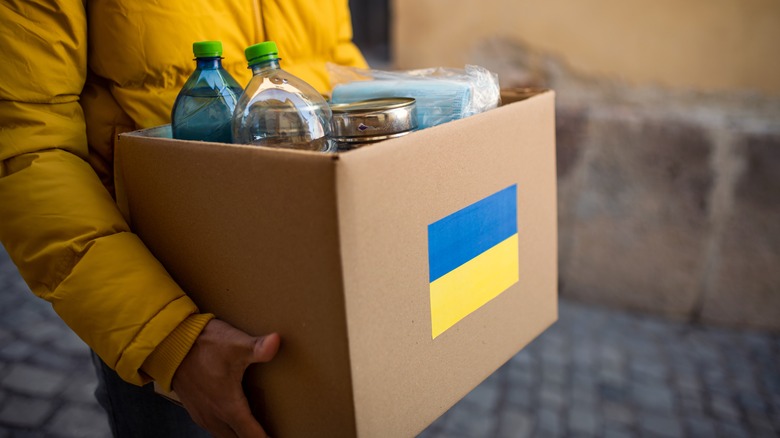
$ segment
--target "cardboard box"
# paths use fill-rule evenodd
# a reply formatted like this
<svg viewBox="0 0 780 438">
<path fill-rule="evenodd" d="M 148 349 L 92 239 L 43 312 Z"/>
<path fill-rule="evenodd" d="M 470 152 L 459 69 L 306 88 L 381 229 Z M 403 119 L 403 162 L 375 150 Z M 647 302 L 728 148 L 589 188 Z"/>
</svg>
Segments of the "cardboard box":
<svg viewBox="0 0 780 438">
<path fill-rule="evenodd" d="M 557 230 L 554 119 L 554 93 L 548 91 L 511 105 L 346 153 L 327 154 L 172 140 L 159 128 L 120 135 L 116 150 L 118 203 L 133 228 L 199 306 L 251 334 L 281 333 L 283 346 L 274 362 L 250 368 L 244 382 L 255 414 L 274 437 L 415 436 L 557 319 Z"/>
</svg>

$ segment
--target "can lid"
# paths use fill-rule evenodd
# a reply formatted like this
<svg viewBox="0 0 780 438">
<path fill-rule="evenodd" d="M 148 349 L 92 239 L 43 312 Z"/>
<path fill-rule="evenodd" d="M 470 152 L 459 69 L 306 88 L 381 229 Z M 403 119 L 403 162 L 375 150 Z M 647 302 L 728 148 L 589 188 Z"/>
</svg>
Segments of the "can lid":
<svg viewBox="0 0 780 438">
<path fill-rule="evenodd" d="M 389 138 L 397 134 L 411 131 L 417 128 L 417 118 L 416 101 L 412 98 L 379 98 L 347 103 L 331 104 L 333 127 L 333 136 L 337 139 L 343 141 L 363 141 L 368 138 L 375 139 Z"/>
<path fill-rule="evenodd" d="M 223 49 L 221 41 L 202 41 L 198 42 L 194 42 L 192 47 L 195 58 L 221 57 Z"/>
<path fill-rule="evenodd" d="M 278 49 L 276 43 L 273 41 L 267 41 L 256 44 L 250 46 L 245 49 L 245 56 L 247 61 L 250 66 L 269 60 L 278 59 Z"/>
</svg>

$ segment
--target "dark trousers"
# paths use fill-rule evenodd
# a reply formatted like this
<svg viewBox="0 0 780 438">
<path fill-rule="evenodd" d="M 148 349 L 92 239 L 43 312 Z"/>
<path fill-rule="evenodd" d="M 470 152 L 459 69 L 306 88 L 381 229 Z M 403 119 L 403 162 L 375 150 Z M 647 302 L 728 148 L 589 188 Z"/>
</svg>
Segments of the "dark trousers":
<svg viewBox="0 0 780 438">
<path fill-rule="evenodd" d="M 155 393 L 151 384 L 141 387 L 130 384 L 124 381 L 112 370 L 93 352 L 92 355 L 98 379 L 98 384 L 95 395 L 99 403 L 107 413 L 110 426 L 114 437 L 119 438 L 135 438 L 156 437 L 189 438 L 210 437 L 208 433 L 193 422 L 185 409 L 163 398 Z"/>
</svg>

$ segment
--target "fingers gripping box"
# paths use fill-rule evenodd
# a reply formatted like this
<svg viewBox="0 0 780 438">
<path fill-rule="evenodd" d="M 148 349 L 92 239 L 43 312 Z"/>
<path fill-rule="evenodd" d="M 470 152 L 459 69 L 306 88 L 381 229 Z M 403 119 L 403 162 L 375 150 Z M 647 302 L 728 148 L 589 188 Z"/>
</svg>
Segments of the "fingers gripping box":
<svg viewBox="0 0 780 438">
<path fill-rule="evenodd" d="M 280 437 L 415 436 L 557 319 L 557 242 L 554 111 L 554 92 L 548 91 L 494 110 L 342 154 L 323 154 L 221 144 L 171 140 L 162 127 L 120 135 L 116 149 L 117 200 L 130 225 L 199 307 L 251 334 L 281 333 L 283 346 L 274 361 L 249 368 L 244 383 L 254 413 L 272 436 Z"/>
</svg>

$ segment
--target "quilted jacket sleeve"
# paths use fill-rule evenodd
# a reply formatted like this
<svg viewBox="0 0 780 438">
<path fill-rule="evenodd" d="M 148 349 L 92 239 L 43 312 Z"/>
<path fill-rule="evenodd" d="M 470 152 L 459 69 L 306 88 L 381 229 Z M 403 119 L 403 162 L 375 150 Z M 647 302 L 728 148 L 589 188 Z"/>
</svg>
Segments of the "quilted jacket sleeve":
<svg viewBox="0 0 780 438">
<path fill-rule="evenodd" d="M 89 164 L 85 124 L 79 97 L 85 81 L 87 64 L 87 26 L 83 2 L 79 0 L 45 1 L 4 1 L 0 7 L 0 44 L 4 49 L 4 64 L 0 74 L 0 239 L 32 291 L 50 302 L 62 319 L 124 379 L 140 385 L 153 378 L 168 389 L 175 370 L 211 316 L 202 314 L 125 223 L 114 202 Z"/>
</svg>

